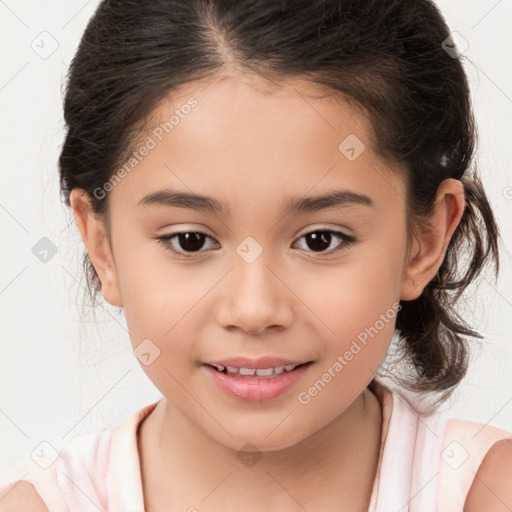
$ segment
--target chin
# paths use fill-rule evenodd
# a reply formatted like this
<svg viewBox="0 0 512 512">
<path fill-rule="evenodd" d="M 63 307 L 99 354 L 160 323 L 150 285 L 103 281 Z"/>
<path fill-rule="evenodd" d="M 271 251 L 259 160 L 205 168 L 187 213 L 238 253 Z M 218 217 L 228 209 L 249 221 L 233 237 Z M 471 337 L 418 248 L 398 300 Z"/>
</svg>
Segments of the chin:
<svg viewBox="0 0 512 512">
<path fill-rule="evenodd" d="M 295 437 L 289 430 L 284 430 L 279 433 L 271 431 L 276 427 L 269 428 L 265 425 L 257 429 L 254 424 L 250 428 L 244 429 L 230 430 L 232 437 L 224 432 L 219 436 L 210 435 L 216 442 L 226 447 L 238 452 L 242 451 L 246 452 L 268 452 L 284 450 L 293 446 L 299 443 L 305 439 L 304 435 L 298 432 Z"/>
</svg>

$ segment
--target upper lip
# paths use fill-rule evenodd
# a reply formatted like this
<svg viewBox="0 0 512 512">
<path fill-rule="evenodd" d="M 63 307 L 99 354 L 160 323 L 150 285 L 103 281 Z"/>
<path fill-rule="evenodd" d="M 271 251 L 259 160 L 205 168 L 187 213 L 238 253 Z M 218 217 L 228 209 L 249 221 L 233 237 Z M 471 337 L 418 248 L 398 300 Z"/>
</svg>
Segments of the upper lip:
<svg viewBox="0 0 512 512">
<path fill-rule="evenodd" d="M 233 358 L 211 361 L 204 363 L 213 366 L 219 366 L 241 368 L 251 368 L 258 369 L 276 367 L 291 365 L 298 365 L 310 362 L 306 360 L 293 360 L 275 357 L 263 357 L 256 359 L 250 359 L 246 357 L 233 357 Z"/>
</svg>

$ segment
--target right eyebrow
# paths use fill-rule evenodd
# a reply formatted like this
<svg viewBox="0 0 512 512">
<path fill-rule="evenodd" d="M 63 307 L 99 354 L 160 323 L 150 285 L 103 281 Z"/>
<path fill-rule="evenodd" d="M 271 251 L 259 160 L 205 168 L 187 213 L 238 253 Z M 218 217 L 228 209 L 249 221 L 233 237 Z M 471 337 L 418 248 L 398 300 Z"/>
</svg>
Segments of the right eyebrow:
<svg viewBox="0 0 512 512">
<path fill-rule="evenodd" d="M 140 206 L 156 205 L 186 208 L 210 212 L 226 216 L 229 215 L 229 206 L 226 204 L 208 196 L 176 191 L 169 189 L 153 192 L 147 195 L 138 202 Z"/>
</svg>

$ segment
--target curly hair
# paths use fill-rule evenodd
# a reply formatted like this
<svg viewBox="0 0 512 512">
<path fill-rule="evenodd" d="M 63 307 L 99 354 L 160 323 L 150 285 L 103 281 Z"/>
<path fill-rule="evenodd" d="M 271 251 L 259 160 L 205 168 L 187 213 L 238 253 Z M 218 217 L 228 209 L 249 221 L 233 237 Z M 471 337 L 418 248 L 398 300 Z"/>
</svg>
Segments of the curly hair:
<svg viewBox="0 0 512 512">
<path fill-rule="evenodd" d="M 453 390 L 466 373 L 469 359 L 468 337 L 481 338 L 458 314 L 455 306 L 463 291 L 475 280 L 487 263 L 493 262 L 496 274 L 499 268 L 498 226 L 476 170 L 473 156 L 476 137 L 469 87 L 460 57 L 444 50 L 452 35 L 438 9 L 430 0 L 161 0 L 103 0 L 89 22 L 70 67 L 64 102 L 64 114 L 67 130 L 59 161 L 61 192 L 68 207 L 70 190 L 77 188 L 87 191 L 94 211 L 108 220 L 108 197 L 93 193 L 107 181 L 132 152 L 142 127 L 160 101 L 181 85 L 207 77 L 228 66 L 274 79 L 301 76 L 358 105 L 369 116 L 378 153 L 393 162 L 399 162 L 406 171 L 408 224 L 411 232 L 430 213 L 439 184 L 448 177 L 460 180 L 464 186 L 466 207 L 437 274 L 416 300 L 402 301 L 395 325 L 403 357 L 414 373 L 406 379 L 397 378 L 401 385 L 411 390 L 436 392 Z M 86 252 L 83 261 L 90 293 L 94 299 L 101 285 Z M 469 262 L 461 269 L 463 256 Z"/>
</svg>

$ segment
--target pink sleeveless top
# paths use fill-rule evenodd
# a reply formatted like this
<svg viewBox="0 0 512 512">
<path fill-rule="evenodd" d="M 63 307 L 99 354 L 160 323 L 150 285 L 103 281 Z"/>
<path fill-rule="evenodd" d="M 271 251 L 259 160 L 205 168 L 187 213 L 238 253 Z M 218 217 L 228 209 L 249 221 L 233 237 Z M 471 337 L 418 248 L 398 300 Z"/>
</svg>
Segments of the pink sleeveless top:
<svg viewBox="0 0 512 512">
<path fill-rule="evenodd" d="M 512 433 L 498 428 L 466 420 L 448 419 L 440 412 L 421 413 L 415 405 L 398 393 L 387 388 L 377 379 L 369 386 L 381 403 L 382 419 L 381 442 L 377 469 L 368 512 L 408 511 L 413 512 L 463 512 L 464 503 L 476 472 L 485 455 L 494 443 L 502 439 L 512 438 Z M 144 512 L 144 506 L 137 441 L 138 426 L 156 407 L 158 401 L 134 413 L 118 427 L 80 435 L 71 440 L 61 451 L 55 462 L 44 470 L 31 460 L 18 470 L 11 481 L 27 480 L 33 483 L 50 512 Z"/>
</svg>

